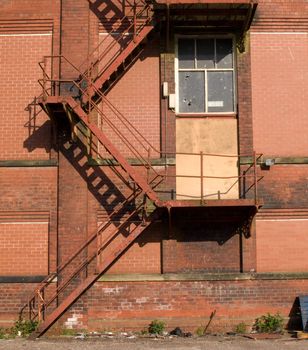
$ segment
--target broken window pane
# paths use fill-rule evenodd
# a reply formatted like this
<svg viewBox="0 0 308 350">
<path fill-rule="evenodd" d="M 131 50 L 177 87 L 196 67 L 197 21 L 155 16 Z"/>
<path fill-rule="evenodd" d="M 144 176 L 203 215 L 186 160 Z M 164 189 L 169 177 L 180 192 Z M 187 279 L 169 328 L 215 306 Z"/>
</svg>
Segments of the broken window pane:
<svg viewBox="0 0 308 350">
<path fill-rule="evenodd" d="M 208 82 L 208 112 L 230 112 L 234 111 L 234 103 L 233 98 L 234 94 L 233 89 L 233 71 L 223 72 L 207 72 Z"/>
<path fill-rule="evenodd" d="M 233 66 L 232 44 L 232 39 L 216 39 L 216 56 L 217 68 L 232 68 Z"/>
<path fill-rule="evenodd" d="M 197 50 L 197 68 L 214 68 L 214 39 L 198 39 L 196 44 Z"/>
<path fill-rule="evenodd" d="M 205 85 L 204 72 L 195 72 L 188 71 L 184 72 L 179 72 L 179 113 L 193 113 L 204 112 L 205 107 Z"/>
<path fill-rule="evenodd" d="M 195 57 L 195 43 L 194 39 L 179 39 L 178 42 L 178 54 L 179 68 L 195 68 L 195 63 L 194 65 Z"/>
</svg>

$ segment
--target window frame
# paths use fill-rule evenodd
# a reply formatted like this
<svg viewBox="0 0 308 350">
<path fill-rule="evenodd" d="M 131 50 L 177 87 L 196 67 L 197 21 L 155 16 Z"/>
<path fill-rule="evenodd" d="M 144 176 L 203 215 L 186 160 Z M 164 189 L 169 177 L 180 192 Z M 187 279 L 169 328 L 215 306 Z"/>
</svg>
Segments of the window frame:
<svg viewBox="0 0 308 350">
<path fill-rule="evenodd" d="M 218 34 L 196 35 L 187 35 L 179 34 L 175 36 L 175 60 L 174 64 L 175 74 L 175 93 L 176 97 L 175 112 L 176 116 L 191 117 L 196 117 L 221 116 L 229 116 L 233 117 L 237 115 L 237 65 L 236 44 L 236 40 L 235 35 L 231 34 Z M 227 112 L 181 112 L 179 110 L 179 71 L 204 71 L 202 72 L 212 71 L 216 72 L 223 71 L 233 71 L 233 111 Z M 178 50 L 178 43 L 179 39 L 232 39 L 232 48 L 233 68 L 215 68 L 203 69 L 199 68 L 189 69 L 179 69 Z M 207 86 L 208 82 L 207 78 L 205 78 L 204 91 L 204 95 L 206 103 L 204 107 L 208 107 L 208 90 Z M 215 52 L 216 55 L 216 49 Z"/>
</svg>

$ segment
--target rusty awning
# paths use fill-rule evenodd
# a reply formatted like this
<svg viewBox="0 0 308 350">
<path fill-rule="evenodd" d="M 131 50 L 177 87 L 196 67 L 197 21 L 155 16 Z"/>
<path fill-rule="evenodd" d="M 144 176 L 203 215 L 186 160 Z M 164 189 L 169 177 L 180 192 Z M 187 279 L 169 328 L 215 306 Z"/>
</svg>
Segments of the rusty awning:
<svg viewBox="0 0 308 350">
<path fill-rule="evenodd" d="M 257 2 L 254 0 L 172 0 L 156 0 L 155 3 L 154 8 L 157 14 L 157 18 L 161 21 L 165 20 L 174 28 L 197 28 L 209 31 L 213 31 L 234 32 L 241 35 L 245 33 L 249 28 L 253 19 L 257 6 Z"/>
</svg>

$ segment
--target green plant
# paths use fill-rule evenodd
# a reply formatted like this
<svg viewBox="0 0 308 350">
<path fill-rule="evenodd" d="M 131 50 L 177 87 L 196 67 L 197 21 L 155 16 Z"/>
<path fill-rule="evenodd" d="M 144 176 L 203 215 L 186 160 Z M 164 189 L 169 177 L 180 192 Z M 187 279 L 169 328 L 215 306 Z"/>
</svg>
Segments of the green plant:
<svg viewBox="0 0 308 350">
<path fill-rule="evenodd" d="M 68 328 L 62 328 L 61 330 L 61 334 L 62 336 L 66 336 L 71 337 L 69 336 L 74 336 L 77 334 L 75 333 L 79 333 L 74 329 Z"/>
<path fill-rule="evenodd" d="M 19 320 L 16 321 L 14 327 L 12 327 L 11 331 L 12 335 L 25 337 L 29 335 L 34 331 L 35 331 L 38 325 L 38 322 L 36 321 L 19 319 Z"/>
<path fill-rule="evenodd" d="M 0 327 L 0 339 L 5 339 L 6 335 L 5 330 L 4 329 Z"/>
<path fill-rule="evenodd" d="M 205 327 L 201 326 L 199 326 L 196 330 L 195 332 L 197 336 L 203 336 L 205 333 Z"/>
<path fill-rule="evenodd" d="M 254 329 L 259 333 L 277 333 L 282 332 L 283 328 L 283 318 L 277 312 L 274 316 L 269 313 L 265 314 L 267 315 L 262 315 L 261 317 L 256 319 L 254 326 Z"/>
<path fill-rule="evenodd" d="M 236 333 L 243 334 L 247 332 L 247 327 L 245 323 L 244 322 L 240 322 L 240 323 L 236 325 L 234 330 Z"/>
<path fill-rule="evenodd" d="M 162 321 L 157 320 L 153 320 L 150 324 L 148 328 L 148 330 L 150 334 L 162 334 L 164 332 L 165 328 L 165 323 Z"/>
</svg>

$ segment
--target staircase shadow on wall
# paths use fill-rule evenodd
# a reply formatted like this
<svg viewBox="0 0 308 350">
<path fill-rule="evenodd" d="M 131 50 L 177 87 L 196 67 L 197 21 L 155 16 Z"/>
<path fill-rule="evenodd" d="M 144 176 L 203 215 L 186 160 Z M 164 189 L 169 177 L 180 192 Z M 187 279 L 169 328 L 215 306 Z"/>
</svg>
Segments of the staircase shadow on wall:
<svg viewBox="0 0 308 350">
<path fill-rule="evenodd" d="M 52 125 L 50 120 L 46 120 L 47 116 L 36 102 L 36 98 L 34 98 L 31 103 L 28 104 L 24 110 L 28 115 L 28 121 L 22 126 L 28 129 L 28 138 L 24 141 L 23 146 L 25 148 L 30 152 L 32 152 L 36 149 L 45 149 L 46 153 L 50 153 L 51 149 L 52 131 Z"/>
<path fill-rule="evenodd" d="M 105 212 L 107 217 L 113 212 L 117 205 L 125 200 L 124 191 L 128 195 L 134 191 L 133 187 L 127 181 L 115 166 L 109 166 L 105 168 L 109 170 L 110 175 L 103 171 L 102 167 L 89 165 L 86 146 L 81 141 L 71 142 L 68 136 L 68 129 L 58 137 L 57 144 L 52 146 L 54 150 L 61 153 L 69 162 L 85 182 L 88 190 L 93 196 L 98 204 L 96 211 Z M 40 126 L 34 127 L 36 115 L 29 117 L 29 121 L 26 125 L 29 129 L 29 136 L 24 142 L 24 146 L 29 152 L 33 152 L 36 148 L 43 148 L 50 152 L 51 147 L 50 136 L 51 122 L 47 121 Z M 150 225 L 136 241 L 140 247 L 148 243 L 161 242 L 161 235 L 156 233 L 155 225 Z M 136 209 L 137 204 L 133 199 L 129 204 L 124 206 L 114 218 L 114 226 L 120 226 L 120 221 L 124 219 L 130 213 Z M 129 233 L 125 227 L 118 232 L 124 237 L 128 237 Z M 123 188 L 119 188 L 117 184 L 110 178 L 119 179 L 123 184 Z M 135 217 L 135 221 L 141 218 Z"/>
</svg>

